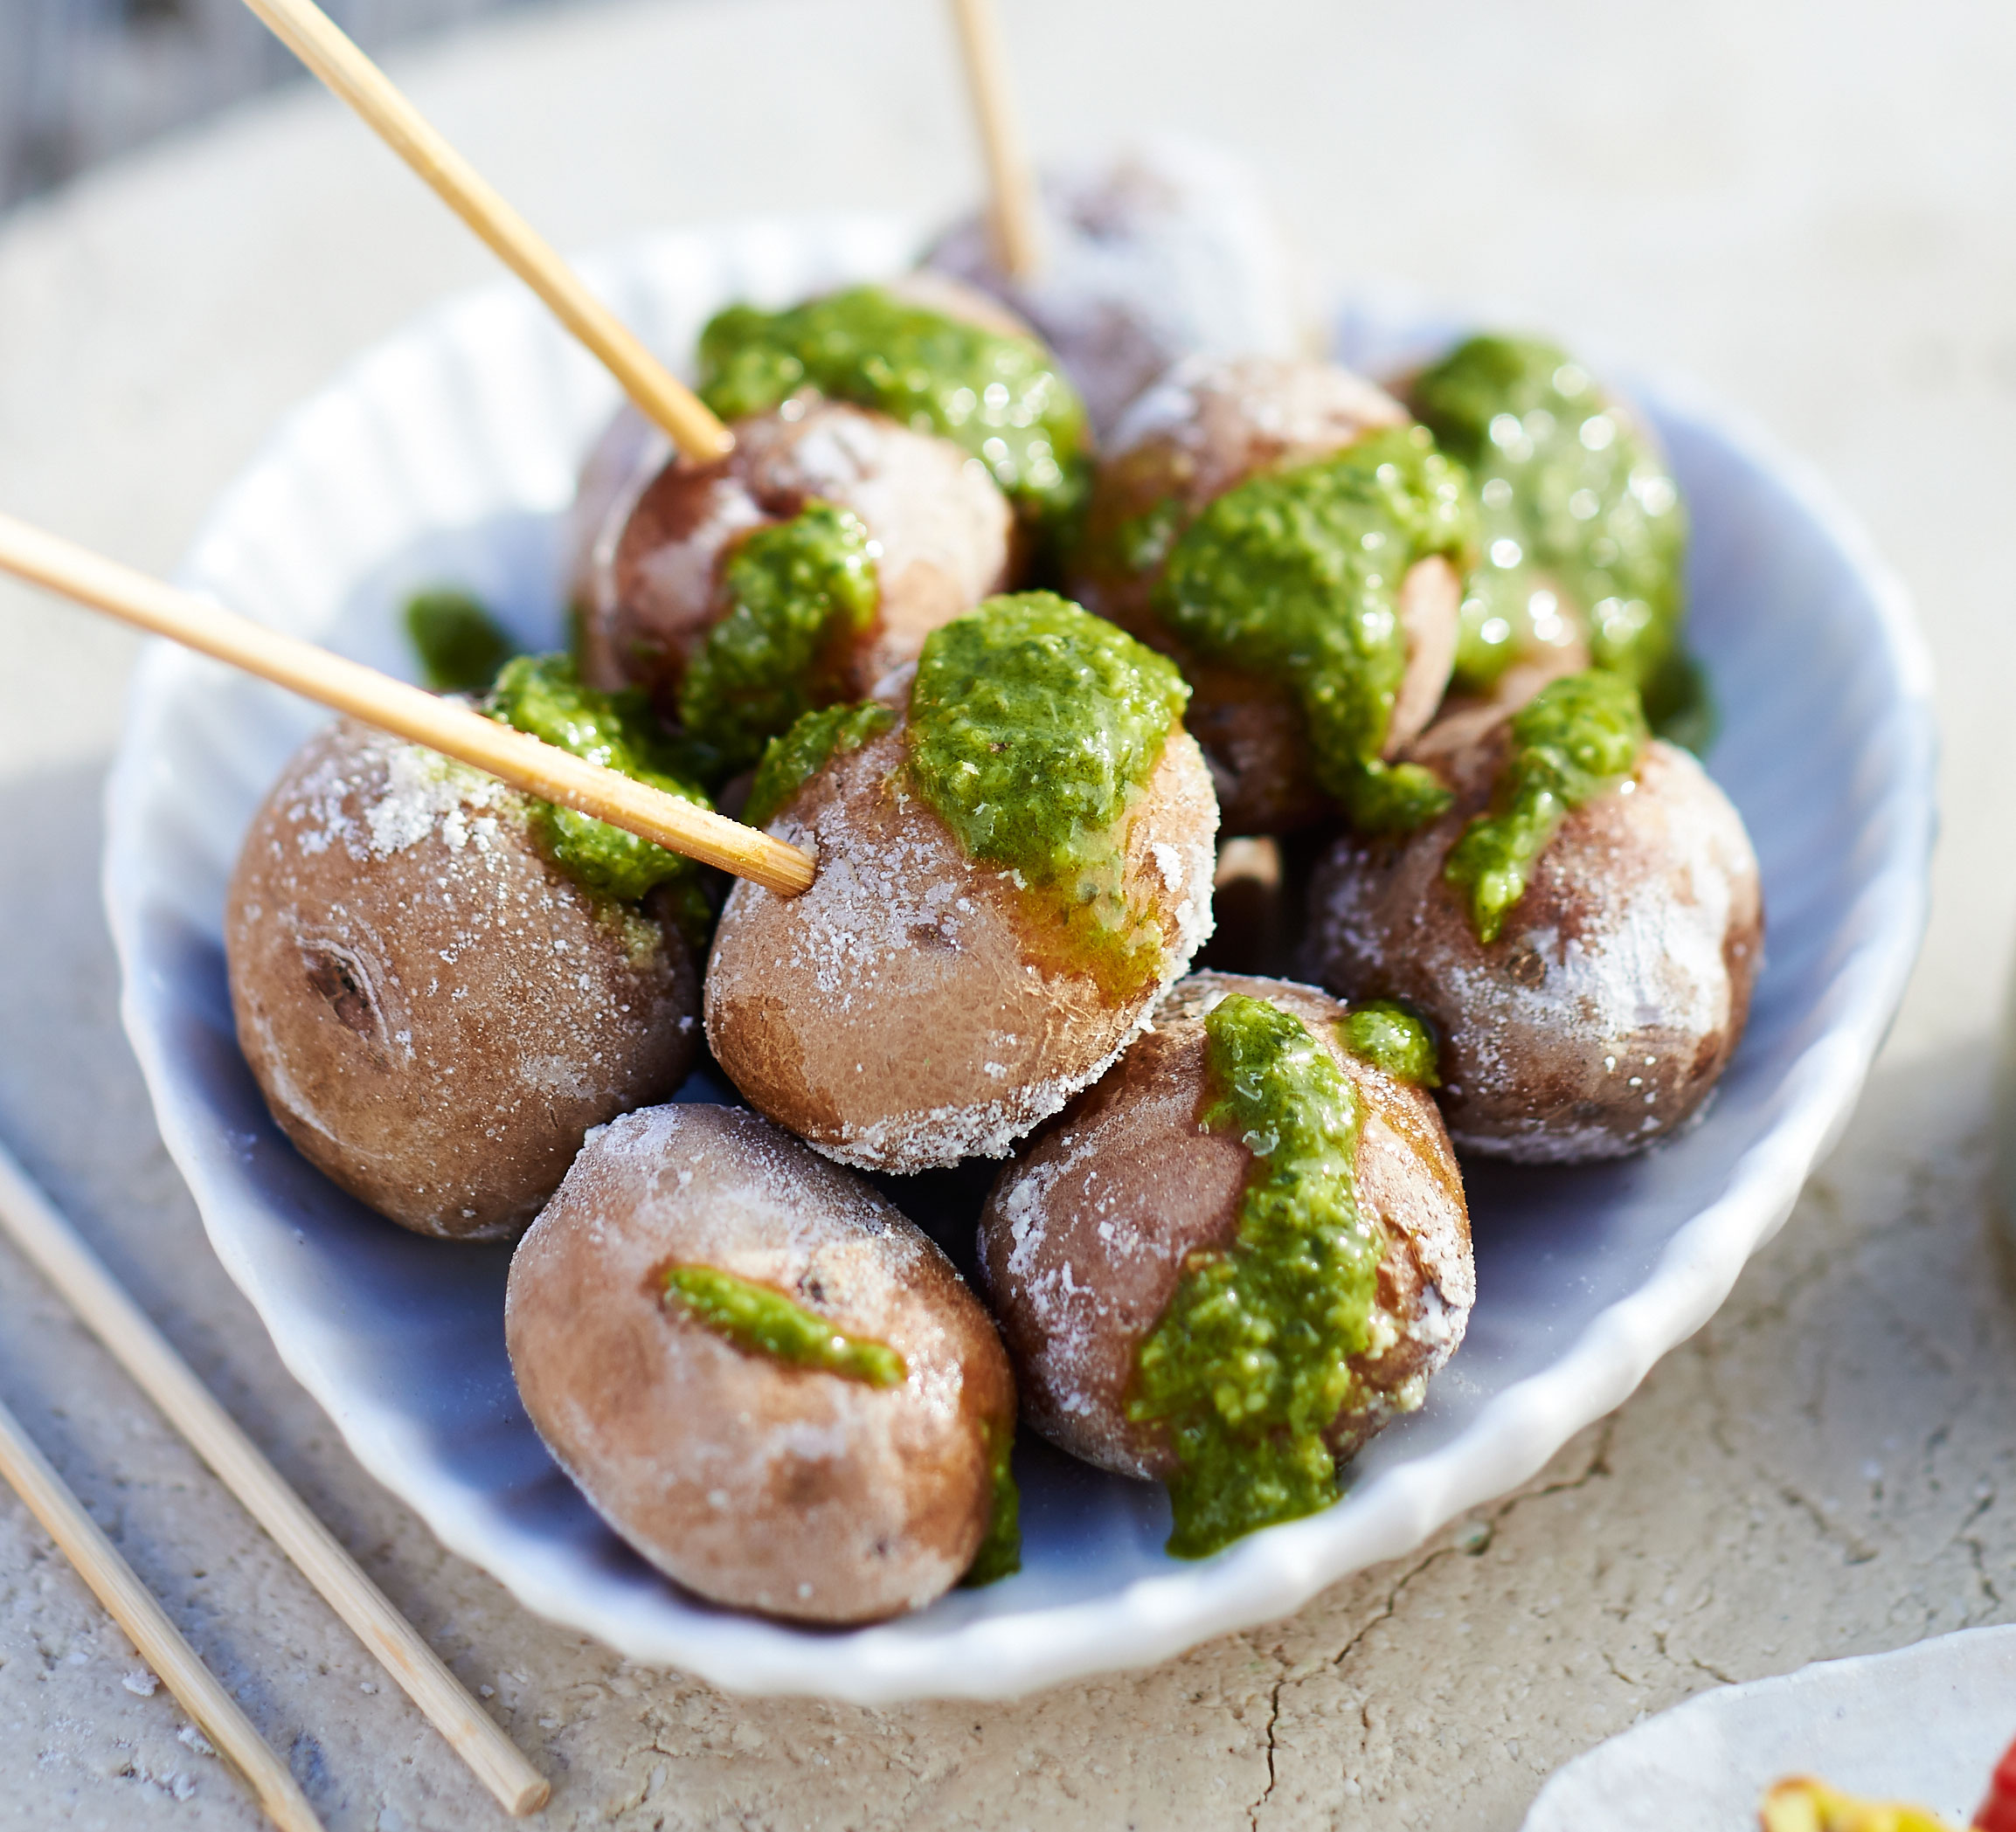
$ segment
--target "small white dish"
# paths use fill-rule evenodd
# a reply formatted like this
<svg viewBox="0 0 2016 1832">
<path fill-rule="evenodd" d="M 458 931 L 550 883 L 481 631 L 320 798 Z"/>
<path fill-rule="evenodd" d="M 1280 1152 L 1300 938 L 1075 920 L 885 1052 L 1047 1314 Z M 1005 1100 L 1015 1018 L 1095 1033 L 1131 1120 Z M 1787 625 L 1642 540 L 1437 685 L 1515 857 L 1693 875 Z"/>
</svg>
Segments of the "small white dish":
<svg viewBox="0 0 2016 1832">
<path fill-rule="evenodd" d="M 167 1144 L 196 1197 L 216 1252 L 358 1458 L 457 1552 L 495 1573 L 524 1604 L 644 1662 L 679 1666 L 728 1687 L 880 1703 L 921 1696 L 1008 1696 L 1093 1671 L 1153 1663 L 1213 1635 L 1283 1615 L 1347 1573 L 1405 1552 L 1446 1520 L 1527 1480 L 1576 1431 L 1619 1404 L 1657 1359 L 1710 1316 L 1845 1122 L 1902 992 L 1925 920 L 1935 748 L 1927 662 L 1900 591 L 1852 524 L 1806 472 L 1679 389 L 1645 386 L 1637 394 L 1667 441 L 1694 515 L 1694 633 L 1725 716 L 1711 767 L 1745 814 L 1763 864 L 1770 935 L 1749 1031 L 1703 1123 L 1660 1151 L 1625 1164 L 1555 1172 L 1478 1166 L 1470 1179 L 1480 1293 L 1467 1342 L 1418 1414 L 1373 1443 L 1340 1504 L 1192 1565 L 1167 1559 L 1162 1491 L 1101 1475 L 1026 1441 L 1018 1452 L 1027 1546 L 1020 1575 L 890 1624 L 845 1633 L 802 1630 L 703 1606 L 657 1576 L 611 1535 L 546 1455 L 517 1401 L 504 1352 L 500 1307 L 508 1255 L 407 1235 L 344 1197 L 295 1154 L 271 1123 L 233 1040 L 220 938 L 222 896 L 243 829 L 263 792 L 321 715 L 284 695 L 165 646 L 143 657 L 109 794 L 105 892 L 123 974 L 122 1013 Z M 232 607 L 397 672 L 406 670 L 396 608 L 418 584 L 452 580 L 483 595 L 528 644 L 559 642 L 559 531 L 578 460 L 613 404 L 610 384 L 523 291 L 502 285 L 444 305 L 367 353 L 288 418 L 204 525 L 183 576 Z M 859 219 L 749 225 L 652 238 L 587 266 L 614 308 L 660 350 L 687 352 L 707 315 L 737 296 L 773 302 L 903 266 L 915 244 L 911 225 Z M 1442 327 L 1364 308 L 1342 321 L 1347 356 L 1407 353 Z M 976 1178 L 956 1172 L 898 1191 L 925 1219 L 975 1201 Z"/>
<path fill-rule="evenodd" d="M 1815 1663 L 1788 1675 L 1714 1690 L 1639 1724 L 1563 1766 L 1545 1785 L 1522 1826 L 1522 1832 L 1727 1832 L 1755 1825 L 1762 1795 L 1773 1783 L 1791 1776 L 1810 1775 L 1864 1799 L 1906 1801 L 1934 1811 L 1950 1826 L 1964 1826 L 1987 1792 L 1991 1773 L 2016 1733 L 2016 1626 L 1997 1626 L 1943 1635 L 1894 1652 Z"/>
</svg>

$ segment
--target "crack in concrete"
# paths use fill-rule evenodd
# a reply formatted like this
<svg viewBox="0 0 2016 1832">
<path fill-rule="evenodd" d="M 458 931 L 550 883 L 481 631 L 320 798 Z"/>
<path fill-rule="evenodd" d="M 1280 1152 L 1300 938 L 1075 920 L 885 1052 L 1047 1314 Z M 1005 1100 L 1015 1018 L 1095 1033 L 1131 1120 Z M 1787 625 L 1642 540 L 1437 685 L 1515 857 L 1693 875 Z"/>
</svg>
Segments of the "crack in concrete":
<svg viewBox="0 0 2016 1832">
<path fill-rule="evenodd" d="M 1636 1679 L 1621 1670 L 1607 1649 L 1602 1651 L 1602 1659 L 1611 1675 L 1627 1687 L 1634 1690 L 1642 1690 L 1645 1683 Z"/>
<path fill-rule="evenodd" d="M 1482 1519 L 1458 1530 L 1460 1537 L 1453 1543 L 1436 1547 L 1403 1572 L 1385 1595 L 1378 1608 L 1319 1670 L 1340 1669 L 1374 1629 L 1396 1614 L 1402 1594 L 1425 1572 L 1451 1557 L 1479 1557 L 1493 1544 L 1500 1525 L 1527 1504 L 1580 1490 L 1597 1478 L 1612 1474 L 1608 1462 L 1617 1425 L 1614 1414 L 1600 1421 L 1588 1463 L 1576 1476 L 1517 1494 L 1499 1504 Z M 1271 1686 L 1266 1749 L 1268 1777 L 1265 1787 L 1249 1809 L 1249 1824 L 1257 1832 L 1259 1816 L 1278 1784 L 1278 1725 L 1282 1695 L 1288 1686 L 1312 1676 L 1285 1667 Z M 1366 1706 L 1360 1712 L 1369 1730 Z"/>
<path fill-rule="evenodd" d="M 1980 1497 L 1949 1540 L 1949 1545 L 1958 1545 L 1965 1548 L 1976 1582 L 1988 1601 L 1985 1610 L 1967 1612 L 1963 1620 L 1963 1626 L 1973 1626 L 1976 1622 L 2001 1611 L 2003 1598 L 1988 1572 L 1986 1548 L 1981 1538 L 1969 1530 L 1993 1508 L 1997 1497 L 1992 1492 Z"/>
<path fill-rule="evenodd" d="M 1281 1696 L 1290 1679 L 1290 1670 L 1285 1665 L 1270 1687 L 1270 1710 L 1266 1730 L 1267 1783 L 1262 1793 L 1249 1811 L 1249 1823 L 1253 1832 L 1257 1832 L 1259 1815 L 1273 1792 L 1278 1779 L 1277 1766 L 1278 1727 Z"/>
<path fill-rule="evenodd" d="M 1781 1500 L 1806 1516 L 1825 1540 L 1842 1549 L 1846 1564 L 1857 1565 L 1872 1561 L 1879 1556 L 1879 1550 L 1850 1529 L 1832 1522 L 1825 1511 L 1794 1487 L 1781 1482 L 1776 1490 Z M 1756 1465 L 1760 1478 L 1769 1480 L 1769 1472 Z"/>
</svg>

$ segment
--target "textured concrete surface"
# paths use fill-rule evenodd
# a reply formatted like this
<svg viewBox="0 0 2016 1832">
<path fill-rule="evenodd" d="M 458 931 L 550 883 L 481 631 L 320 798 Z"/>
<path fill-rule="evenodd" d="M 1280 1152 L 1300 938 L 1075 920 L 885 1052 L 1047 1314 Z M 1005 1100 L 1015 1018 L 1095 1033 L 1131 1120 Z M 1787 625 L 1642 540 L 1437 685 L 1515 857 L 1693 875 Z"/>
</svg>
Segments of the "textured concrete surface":
<svg viewBox="0 0 2016 1832">
<path fill-rule="evenodd" d="M 1941 668 L 1946 821 L 1927 957 L 1849 1137 L 1716 1320 L 1535 1482 L 1405 1559 L 1339 1585 L 1289 1622 L 1209 1645 L 1173 1663 L 1001 1706 L 924 1705 L 881 1711 L 726 1697 L 682 1677 L 641 1671 L 524 1614 L 357 1470 L 208 1255 L 117 1031 L 115 975 L 96 903 L 97 797 L 132 647 L 81 616 L 0 588 L 0 1134 L 75 1216 L 251 1432 L 556 1780 L 552 1826 L 1514 1826 L 1547 1772 L 1604 1736 L 1701 1688 L 2016 1614 L 2016 1307 L 1982 1202 L 1992 1042 L 2016 906 L 2000 742 L 2016 643 L 2005 539 L 2016 480 L 2016 149 L 2006 130 L 2016 33 L 1992 9 L 1714 1 L 1682 14 L 1570 1 L 1427 10 L 1023 0 L 1008 10 L 1039 147 L 1057 149 L 1172 121 L 1220 135 L 1259 161 L 1327 288 L 1375 273 L 1456 297 L 1495 296 L 1598 349 L 1693 373 L 1828 473 L 1916 591 Z M 252 109 L 0 224 L 0 504 L 162 568 L 277 414 L 356 348 L 440 292 L 486 275 L 485 259 L 330 105 L 301 93 Z M 540 224 L 578 245 L 656 221 L 849 203 L 946 209 L 973 181 L 937 10 L 925 0 L 747 1 L 523 17 L 404 69 L 423 101 Z M 422 1722 L 37 1280 L 0 1248 L 0 1398 L 17 1409 L 343 1832 L 502 1823 Z M 0 1826 L 251 1828 L 256 1813 L 10 1497 L 0 1512 Z"/>
</svg>

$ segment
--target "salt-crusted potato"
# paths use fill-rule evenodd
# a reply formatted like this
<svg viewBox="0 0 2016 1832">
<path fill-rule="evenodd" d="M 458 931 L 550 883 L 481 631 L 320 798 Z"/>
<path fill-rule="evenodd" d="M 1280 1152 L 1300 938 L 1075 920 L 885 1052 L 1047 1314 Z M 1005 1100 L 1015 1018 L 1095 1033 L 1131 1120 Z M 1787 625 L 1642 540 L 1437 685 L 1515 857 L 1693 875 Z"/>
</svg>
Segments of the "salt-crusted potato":
<svg viewBox="0 0 2016 1832">
<path fill-rule="evenodd" d="M 925 256 L 928 269 L 957 274 L 1015 306 L 1064 363 L 1103 438 L 1130 404 L 1178 359 L 1192 354 L 1289 356 L 1312 346 L 1294 262 L 1252 175 L 1206 144 L 1167 135 L 1131 148 L 1116 160 L 1043 172 L 1038 195 L 1044 259 L 1033 275 L 1010 275 L 1001 269 L 987 212 L 977 211 L 948 226 Z"/>
<path fill-rule="evenodd" d="M 1352 1360 L 1354 1397 L 1324 1434 L 1339 1458 L 1348 1456 L 1394 1416 L 1418 1407 L 1428 1379 L 1460 1345 L 1475 1294 L 1467 1213 L 1457 1165 L 1431 1097 L 1344 1047 L 1335 1029 L 1345 1008 L 1316 989 L 1284 981 L 1205 971 L 1178 983 L 1117 1067 L 1030 1139 L 998 1176 L 980 1223 L 980 1269 L 1015 1368 L 1025 1420 L 1051 1441 L 1098 1466 L 1134 1476 L 1168 1477 L 1176 1464 L 1166 1424 L 1132 1421 L 1126 1406 L 1140 1345 L 1167 1310 L 1191 1254 L 1229 1246 L 1255 1156 L 1236 1133 L 1199 1124 L 1209 1092 L 1205 1018 L 1230 993 L 1264 999 L 1298 1017 L 1328 1049 L 1363 1103 L 1354 1168 L 1359 1201 L 1386 1236 L 1377 1275 L 1373 1346 Z"/>
<path fill-rule="evenodd" d="M 276 1120 L 307 1158 L 343 1188 L 405 1227 L 450 1239 L 488 1240 L 516 1234 L 554 1191 L 589 1127 L 671 1092 L 689 1072 L 698 1044 L 696 974 L 676 928 L 635 906 L 590 892 L 547 861 L 529 832 L 526 798 L 493 780 L 400 741 L 345 721 L 320 732 L 292 761 L 253 820 L 228 889 L 224 936 L 239 1045 Z"/>
<path fill-rule="evenodd" d="M 736 447 L 725 459 L 703 466 L 677 457 L 648 475 L 634 466 L 627 487 L 608 488 L 604 476 L 620 453 L 584 474 L 583 490 L 606 498 L 577 588 L 585 679 L 604 690 L 641 685 L 668 716 L 677 716 L 679 683 L 711 630 L 730 613 L 722 570 L 739 543 L 757 530 L 789 521 L 815 500 L 857 515 L 873 543 L 877 605 L 869 628 L 820 660 L 824 699 L 860 697 L 888 670 L 912 659 L 928 632 L 1005 586 L 1016 555 L 1010 504 L 980 465 L 948 440 L 911 429 L 882 413 L 807 394 L 736 423 Z"/>
<path fill-rule="evenodd" d="M 1007 868 L 967 856 L 950 827 L 904 782 L 904 729 L 901 723 L 855 750 L 835 755 L 768 825 L 771 833 L 815 852 L 820 868 L 811 889 L 788 901 L 745 880 L 734 887 L 717 927 L 703 988 L 707 1039 L 720 1064 L 754 1106 L 842 1163 L 903 1172 L 949 1165 L 966 1156 L 1006 1157 L 1015 1140 L 1107 1068 L 1209 934 L 1216 813 L 1209 776 L 1194 739 L 1174 730 L 1140 800 L 1126 812 L 1122 879 L 1128 899 L 1164 931 L 1163 965 L 1153 979 L 1117 997 L 1057 939 Z"/>
<path fill-rule="evenodd" d="M 1451 1137 L 1462 1150 L 1531 1163 L 1567 1163 L 1626 1156 L 1673 1130 L 1700 1108 L 1740 1040 L 1762 956 L 1763 914 L 1757 864 L 1739 814 L 1692 755 L 1659 739 L 1647 744 L 1632 777 L 1568 814 L 1492 944 L 1479 941 L 1461 891 L 1443 875 L 1450 851 L 1471 819 L 1486 810 L 1511 744 L 1503 711 L 1485 707 L 1432 727 L 1410 754 L 1436 769 L 1457 792 L 1449 812 L 1403 839 L 1339 839 L 1313 885 L 1310 948 L 1315 974 L 1341 996 L 1404 999 L 1428 1016 L 1441 1034 L 1442 1105 Z"/>
<path fill-rule="evenodd" d="M 1321 819 L 1330 805 L 1315 782 L 1301 715 L 1285 688 L 1224 659 L 1202 655 L 1168 626 L 1154 603 L 1167 545 L 1177 529 L 1230 489 L 1260 474 L 1307 464 L 1346 449 L 1371 432 L 1408 425 L 1407 410 L 1373 384 L 1336 365 L 1311 359 L 1253 358 L 1187 360 L 1134 404 L 1116 432 L 1112 453 L 1102 463 L 1070 580 L 1077 600 L 1176 659 L 1195 691 L 1187 719 L 1210 761 L 1228 833 L 1285 833 Z M 1389 717 L 1382 756 L 1393 758 L 1428 724 L 1442 699 L 1456 655 L 1461 584 L 1455 566 L 1434 553 L 1410 564 L 1398 584 L 1396 611 L 1406 648 L 1405 667 Z"/>
<path fill-rule="evenodd" d="M 1465 580 L 1452 693 L 1516 709 L 1551 680 L 1597 666 L 1633 684 L 1654 731 L 1699 750 L 1715 728 L 1704 681 L 1685 650 L 1687 509 L 1656 430 L 1566 351 L 1542 339 L 1484 333 L 1467 337 L 1429 366 L 1392 384 L 1444 451 L 1465 466 L 1477 488 L 1479 561 Z"/>
<path fill-rule="evenodd" d="M 674 1104 L 627 1114 L 594 1133 L 513 1258 L 504 1318 L 512 1365 L 528 1413 L 555 1455 L 617 1533 L 682 1585 L 713 1601 L 810 1622 L 861 1623 L 923 1606 L 965 1576 L 988 1535 L 1015 1410 L 1012 1375 L 990 1319 L 933 1243 L 870 1188 L 745 1110 Z M 669 1292 L 669 1271 L 703 1268 L 782 1297 L 836 1334 L 900 1358 L 882 1383 L 745 1345 Z"/>
<path fill-rule="evenodd" d="M 1193 357 L 1180 363 L 1134 404 L 1119 425 L 1101 487 L 1126 492 L 1122 519 L 1172 495 L 1195 511 L 1255 472 L 1315 460 L 1346 446 L 1374 429 L 1407 425 L 1410 417 L 1402 404 L 1370 381 L 1338 365 L 1312 357 Z"/>
</svg>

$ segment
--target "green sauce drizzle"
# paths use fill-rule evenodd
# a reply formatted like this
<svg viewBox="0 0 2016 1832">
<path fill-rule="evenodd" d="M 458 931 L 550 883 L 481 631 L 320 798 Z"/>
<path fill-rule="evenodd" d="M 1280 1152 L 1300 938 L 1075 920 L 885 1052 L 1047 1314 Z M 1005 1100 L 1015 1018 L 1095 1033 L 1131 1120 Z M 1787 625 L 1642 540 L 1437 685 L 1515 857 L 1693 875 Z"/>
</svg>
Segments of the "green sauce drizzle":
<svg viewBox="0 0 2016 1832">
<path fill-rule="evenodd" d="M 801 716 L 785 731 L 769 741 L 759 762 L 742 817 L 746 825 L 765 828 L 794 797 L 800 789 L 835 755 L 852 751 L 895 723 L 895 713 L 877 702 L 829 707 Z"/>
<path fill-rule="evenodd" d="M 772 409 L 801 387 L 886 413 L 909 426 L 951 439 L 980 460 L 1024 513 L 1053 522 L 1074 512 L 1088 487 L 1090 466 L 1084 404 L 1049 351 L 1033 338 L 1002 335 L 898 299 L 883 288 L 862 285 L 774 314 L 741 304 L 719 313 L 704 328 L 700 342 L 701 392 L 713 411 L 730 420 Z"/>
<path fill-rule="evenodd" d="M 1437 1043 L 1424 1020 L 1403 1004 L 1379 999 L 1354 1005 L 1337 1027 L 1346 1048 L 1397 1080 L 1424 1088 L 1439 1087 Z"/>
<path fill-rule="evenodd" d="M 1126 895 L 1123 812 L 1142 792 L 1189 697 L 1176 666 L 1110 624 L 1048 592 L 1000 596 L 930 634 L 922 649 L 908 719 L 909 773 L 923 799 L 946 822 L 969 856 L 1005 866 L 1064 929 L 1073 957 L 1097 974 L 1110 993 L 1129 992 L 1160 972 L 1165 943 L 1160 923 L 1132 908 Z"/>
<path fill-rule="evenodd" d="M 747 1352 L 763 1354 L 795 1366 L 822 1371 L 882 1389 L 902 1385 L 908 1373 L 901 1355 L 883 1343 L 845 1335 L 828 1321 L 772 1289 L 703 1264 L 670 1267 L 664 1274 L 666 1302 L 679 1304 L 697 1321 Z"/>
<path fill-rule="evenodd" d="M 961 1583 L 964 1587 L 981 1587 L 1014 1574 L 1022 1566 L 1018 1490 L 1012 1470 L 1013 1421 L 1002 1428 L 985 1428 L 993 1497 L 987 1531 Z"/>
<path fill-rule="evenodd" d="M 742 540 L 727 560 L 722 578 L 731 610 L 711 630 L 682 679 L 677 697 L 681 723 L 689 733 L 719 753 L 723 770 L 731 772 L 756 761 L 766 740 L 786 729 L 820 695 L 822 660 L 871 626 L 878 605 L 878 589 L 869 532 L 856 515 L 815 499 L 790 521 L 759 529 Z"/>
<path fill-rule="evenodd" d="M 1530 871 L 1569 812 L 1619 784 L 1634 771 L 1649 734 L 1638 693 L 1626 681 L 1604 670 L 1594 669 L 1550 682 L 1511 720 L 1512 753 L 1494 784 L 1492 811 L 1472 820 L 1451 850 L 1443 874 L 1449 882 L 1467 892 L 1472 927 L 1486 945 L 1497 940 L 1507 915 L 1525 893 Z"/>
<path fill-rule="evenodd" d="M 516 652 L 516 646 L 480 601 L 466 592 L 454 590 L 434 590 L 417 593 L 407 601 L 404 613 L 405 628 L 419 661 L 424 684 L 436 692 L 478 694 L 488 689 L 503 664 Z"/>
<path fill-rule="evenodd" d="M 573 660 L 565 654 L 516 657 L 505 665 L 482 709 L 487 715 L 559 748 L 703 807 L 711 803 L 688 777 L 680 753 L 662 731 L 643 693 L 605 694 L 582 685 Z M 660 885 L 673 885 L 680 893 L 679 920 L 683 930 L 707 919 L 693 861 L 608 824 L 545 801 L 532 803 L 533 836 L 553 863 L 591 888 L 624 900 L 637 901 Z"/>
<path fill-rule="evenodd" d="M 1682 652 L 1687 518 L 1673 477 L 1644 437 L 1607 405 L 1588 373 L 1556 346 L 1536 340 L 1492 335 L 1472 338 L 1417 378 L 1415 409 L 1442 444 L 1471 467 L 1478 485 L 1483 518 L 1485 560 L 1467 580 L 1458 667 L 1459 683 L 1483 689 L 1537 639 L 1537 629 L 1579 606 L 1589 617 L 1592 662 L 1622 675 L 1640 690 L 1657 726 L 1687 719 L 1693 731 L 1707 716 L 1701 677 Z"/>
<path fill-rule="evenodd" d="M 1462 469 L 1438 452 L 1425 430 L 1411 427 L 1377 431 L 1329 458 L 1250 477 L 1210 502 L 1174 543 L 1154 602 L 1171 629 L 1198 653 L 1286 686 L 1302 711 L 1318 783 L 1363 830 L 1404 831 L 1443 812 L 1450 792 L 1424 767 L 1379 761 L 1407 657 L 1396 600 L 1404 575 L 1417 561 L 1440 553 L 1463 563 L 1474 543 L 1475 509 Z"/>
<path fill-rule="evenodd" d="M 1358 1206 L 1354 1170 L 1361 1122 L 1359 1100 L 1346 1074 L 1299 1019 L 1264 1000 L 1231 994 L 1206 1018 L 1209 1071 L 1215 1095 L 1202 1114 L 1206 1126 L 1238 1135 L 1254 1157 L 1232 1245 L 1192 1254 L 1169 1304 L 1139 1347 L 1128 1417 L 1167 1425 L 1179 1464 L 1169 1483 L 1175 1524 L 1167 1548 L 1175 1557 L 1204 1557 L 1254 1529 L 1315 1512 L 1338 1497 L 1337 1464 L 1325 1437 L 1357 1386 L 1348 1359 L 1370 1345 L 1382 1237 Z"/>
</svg>

